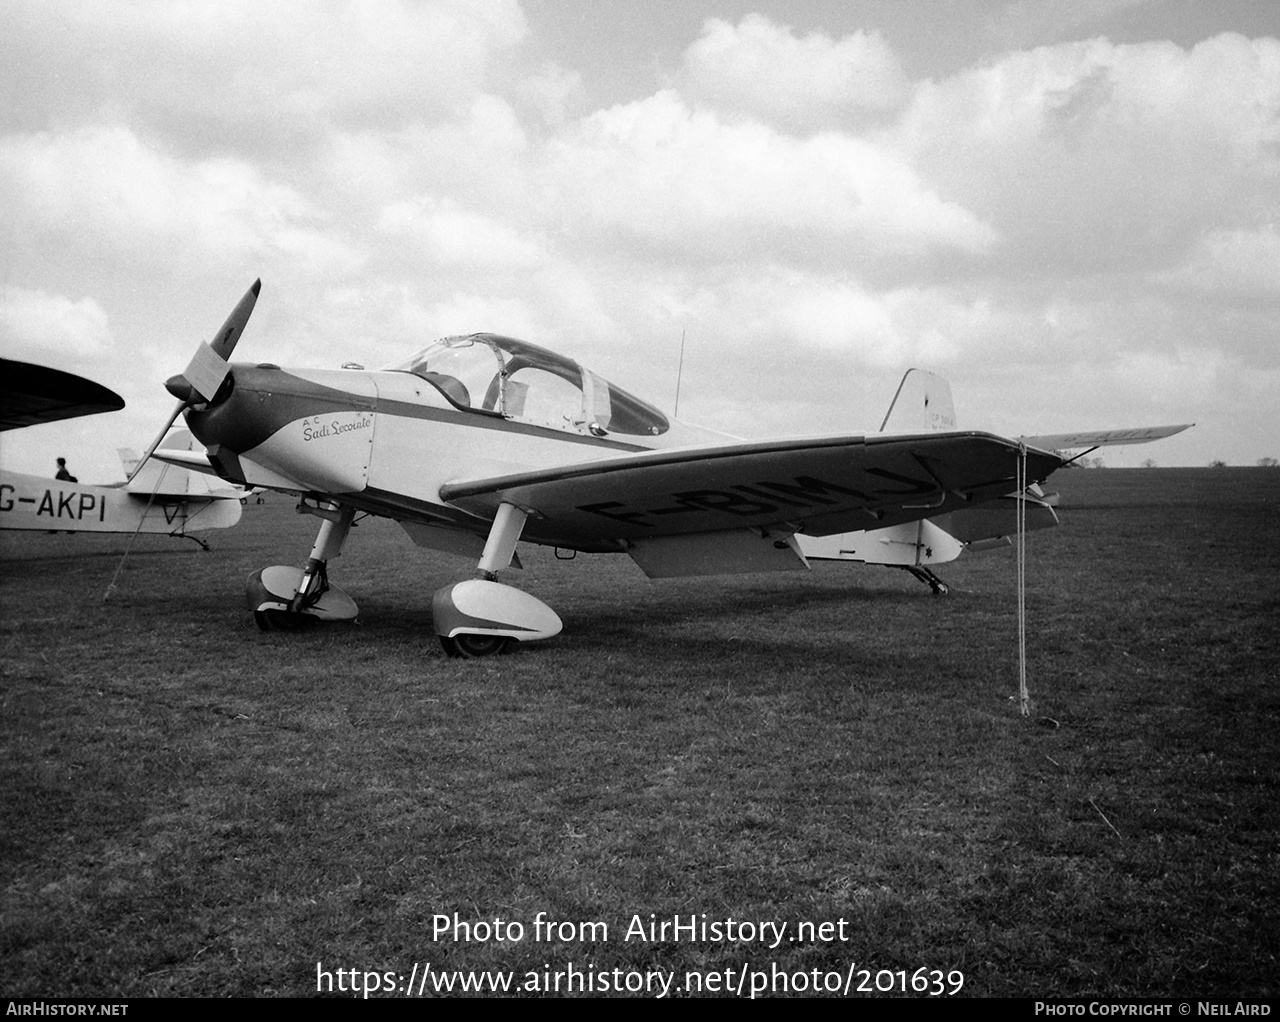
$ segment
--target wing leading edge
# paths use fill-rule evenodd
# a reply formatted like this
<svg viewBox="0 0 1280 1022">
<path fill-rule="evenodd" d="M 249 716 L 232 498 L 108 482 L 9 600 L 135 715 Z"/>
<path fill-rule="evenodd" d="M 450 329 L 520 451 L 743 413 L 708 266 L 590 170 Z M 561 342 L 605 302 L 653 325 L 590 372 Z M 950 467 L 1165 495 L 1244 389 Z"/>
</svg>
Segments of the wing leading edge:
<svg viewBox="0 0 1280 1022">
<path fill-rule="evenodd" d="M 1107 446 L 1118 446 L 1151 442 L 1171 436 L 1190 428 L 1193 423 L 1168 426 L 1090 431 L 1019 437 L 1019 441 L 1042 450 L 1061 450 Z"/>
<path fill-rule="evenodd" d="M 126 403 L 119 395 L 107 388 L 77 375 L 43 366 L 7 359 L 0 360 L 0 423 L 0 431 L 123 409 Z"/>
</svg>

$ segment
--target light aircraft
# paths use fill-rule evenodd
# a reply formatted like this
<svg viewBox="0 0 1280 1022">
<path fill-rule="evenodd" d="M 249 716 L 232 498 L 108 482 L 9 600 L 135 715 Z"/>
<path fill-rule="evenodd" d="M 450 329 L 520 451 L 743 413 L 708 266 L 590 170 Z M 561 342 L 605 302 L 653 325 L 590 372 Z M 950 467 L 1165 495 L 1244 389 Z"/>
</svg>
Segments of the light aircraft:
<svg viewBox="0 0 1280 1022">
<path fill-rule="evenodd" d="M 249 577 L 248 596 L 258 624 L 266 630 L 356 617 L 356 603 L 328 580 L 328 563 L 339 555 L 357 512 L 397 519 L 416 544 L 474 559 L 477 577 L 439 589 L 432 600 L 435 630 L 448 654 L 469 657 L 496 654 L 515 642 L 548 638 L 561 630 L 559 615 L 536 597 L 497 581 L 522 540 L 568 552 L 627 553 L 651 578 L 804 569 L 813 555 L 914 567 L 929 582 L 929 563 L 954 557 L 967 545 L 1002 541 L 1012 530 L 1017 505 L 1026 503 L 1033 527 L 1056 523 L 1051 501 L 1037 485 L 1069 459 L 1056 448 L 1144 442 L 1177 433 L 1182 426 L 1013 439 L 955 428 L 949 388 L 930 373 L 907 374 L 881 433 L 746 441 L 687 425 L 563 356 L 521 340 L 485 333 L 443 338 L 387 369 L 311 370 L 228 362 L 259 295 L 260 280 L 246 293 L 211 343 L 201 343 L 187 368 L 164 384 L 178 402 L 152 449 L 181 414 L 208 453 L 157 451 L 160 460 L 211 473 L 237 485 L 285 491 L 299 497 L 299 509 L 322 519 L 305 567 L 271 566 Z"/>
<path fill-rule="evenodd" d="M 191 539 L 207 548 L 204 541 L 187 530 L 203 531 L 231 527 L 240 520 L 240 491 L 221 483 L 211 487 L 203 476 L 153 461 L 144 466 L 136 466 L 127 485 L 101 486 L 6 471 L 0 472 L 0 529 L 48 532 L 159 533 Z M 0 358 L 0 430 L 8 430 L 124 408 L 124 400 L 108 388 L 70 373 L 28 363 Z M 168 449 L 191 452 L 190 434 L 180 430 L 166 441 Z"/>
</svg>

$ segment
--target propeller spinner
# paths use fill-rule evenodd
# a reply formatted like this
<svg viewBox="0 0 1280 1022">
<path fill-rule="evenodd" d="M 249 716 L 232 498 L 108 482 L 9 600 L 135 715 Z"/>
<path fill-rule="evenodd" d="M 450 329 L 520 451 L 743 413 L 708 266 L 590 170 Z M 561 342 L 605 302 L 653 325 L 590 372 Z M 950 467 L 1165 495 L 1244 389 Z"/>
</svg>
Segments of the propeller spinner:
<svg viewBox="0 0 1280 1022">
<path fill-rule="evenodd" d="M 244 329 L 256 303 L 261 287 L 260 279 L 255 281 L 230 314 L 211 343 L 201 343 L 187 368 L 181 373 L 169 378 L 164 385 L 179 401 L 129 478 L 130 482 L 154 452 L 180 414 L 189 407 L 212 400 L 229 372 L 228 361 Z"/>
</svg>

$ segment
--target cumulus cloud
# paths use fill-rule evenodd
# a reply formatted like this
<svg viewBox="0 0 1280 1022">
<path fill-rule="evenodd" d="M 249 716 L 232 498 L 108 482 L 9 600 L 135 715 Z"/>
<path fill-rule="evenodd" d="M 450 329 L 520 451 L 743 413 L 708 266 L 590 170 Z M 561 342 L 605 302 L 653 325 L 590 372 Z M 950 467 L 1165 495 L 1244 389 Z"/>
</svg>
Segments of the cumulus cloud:
<svg viewBox="0 0 1280 1022">
<path fill-rule="evenodd" d="M 1165 283 L 1231 298 L 1257 298 L 1280 302 L 1280 233 L 1273 224 L 1256 230 L 1211 230 L 1203 235 L 1183 265 L 1172 271 L 1160 275 L 1156 278 Z"/>
<path fill-rule="evenodd" d="M 791 30 L 757 14 L 750 14 L 736 26 L 716 18 L 706 21 L 701 37 L 684 53 L 684 71 L 692 94 L 728 110 L 758 117 L 790 131 L 845 124 L 859 114 L 896 109 L 907 93 L 907 80 L 892 49 L 879 33 L 859 31 L 837 40 L 818 32 L 797 39 Z"/>
<path fill-rule="evenodd" d="M 1209 227 L 1226 221 L 1256 222 L 1261 210 L 1274 208 L 1280 166 L 1280 41 L 1224 35 L 1206 41 L 1188 51 L 1166 42 L 1118 46 L 1101 39 L 1010 54 L 989 65 L 921 85 L 894 136 L 895 144 L 940 194 L 981 216 L 1011 241 L 1005 254 L 1022 272 L 1165 269 Z"/>
<path fill-rule="evenodd" d="M 461 333 L 469 333 L 484 329 L 487 323 L 492 330 L 500 323 L 502 332 L 523 336 L 538 336 L 538 314 L 523 299 L 496 297 L 490 294 L 458 291 L 426 307 L 413 306 L 409 318 L 427 339 Z"/>
<path fill-rule="evenodd" d="M 831 132 L 799 140 L 756 122 L 727 123 L 711 112 L 691 109 L 672 91 L 663 91 L 648 99 L 598 112 L 552 141 L 544 174 L 557 204 L 590 230 L 616 233 L 673 256 L 755 261 L 783 258 L 804 262 L 840 260 L 854 267 L 883 256 L 922 256 L 940 247 L 976 255 L 994 243 L 995 231 L 958 204 L 942 201 L 901 158 L 859 138 Z"/>
<path fill-rule="evenodd" d="M 47 360 L 63 361 L 100 355 L 111 348 L 112 337 L 107 314 L 94 299 L 87 297 L 76 300 L 39 290 L 6 285 L 0 288 L 0 336 L 6 355 L 36 362 Z"/>
<path fill-rule="evenodd" d="M 509 226 L 477 212 L 461 208 L 451 200 L 437 200 L 428 197 L 395 203 L 383 209 L 377 228 L 386 233 L 414 238 L 427 259 L 440 264 L 466 268 L 509 268 L 534 266 L 541 260 L 543 253 L 537 244 L 523 237 Z"/>
<path fill-rule="evenodd" d="M 108 250 L 142 264 L 209 258 L 238 264 L 277 254 L 304 260 L 317 269 L 353 269 L 361 261 L 357 252 L 316 226 L 325 216 L 292 187 L 270 180 L 248 162 L 224 158 L 185 161 L 144 142 L 126 126 L 108 125 L 78 129 L 66 134 L 38 133 L 0 138 L 0 193 L 6 205 L 8 230 L 64 242 L 83 250 Z"/>
<path fill-rule="evenodd" d="M 0 72 L 1 95 L 21 97 L 30 117 L 52 109 L 159 119 L 178 132 L 190 118 L 198 125 L 269 123 L 275 131 L 313 130 L 332 123 L 393 124 L 445 113 L 483 87 L 493 54 L 518 44 L 527 30 L 518 0 L 351 0 L 320 4 L 302 0 L 204 2 L 198 0 L 108 0 L 87 4 L 69 0 L 51 0 L 45 3 L 4 4 L 0 22 L 12 55 Z M 247 137 L 206 136 L 206 143 L 218 148 L 254 137 L 251 129 Z"/>
<path fill-rule="evenodd" d="M 297 169 L 330 204 L 377 218 L 384 206 L 418 194 L 449 195 L 474 208 L 492 208 L 510 216 L 528 205 L 530 143 L 516 110 L 501 97 L 483 94 L 474 96 L 447 121 L 430 124 L 414 124 L 391 130 L 336 131 L 329 136 L 324 152 L 315 160 Z"/>
<path fill-rule="evenodd" d="M 979 65 L 908 82 L 892 46 L 876 32 L 799 31 L 757 15 L 661 34 L 661 51 L 640 54 L 602 38 L 588 56 L 545 45 L 554 33 L 529 31 L 517 0 L 284 0 L 280 4 L 143 0 L 16 0 L 0 5 L 7 60 L 0 67 L 0 245 L 16 254 L 3 296 L 3 338 L 46 338 L 51 347 L 110 355 L 111 332 L 181 368 L 173 336 L 218 319 L 255 273 L 265 280 L 248 350 L 277 362 L 382 364 L 442 333 L 491 328 L 560 347 L 642 393 L 672 393 L 681 330 L 690 338 L 684 400 L 728 417 L 712 424 L 744 432 L 803 421 L 810 432 L 858 380 L 893 382 L 907 363 L 941 368 L 992 408 L 1010 394 L 1056 412 L 1154 380 L 1188 399 L 1200 387 L 1241 394 L 1276 370 L 1275 309 L 1280 297 L 1280 40 L 1223 34 L 1186 48 L 1167 41 L 1117 45 L 1101 38 L 998 53 Z M 1076 31 L 1063 7 L 1027 1 L 1009 8 L 1023 39 Z M 578 21 L 549 4 L 529 12 L 573 29 Z M 134 402 L 169 402 L 158 384 L 127 395 Z M 1129 0 L 1096 0 L 1090 18 L 1121 12 Z M 1076 418 L 1061 427 L 1124 424 Z M 601 78 L 609 76 L 611 106 L 599 98 Z"/>
<path fill-rule="evenodd" d="M 581 75 L 577 72 L 546 61 L 536 72 L 524 81 L 525 96 L 535 107 L 547 125 L 555 127 L 565 123 L 571 108 L 583 102 L 586 96 Z"/>
</svg>

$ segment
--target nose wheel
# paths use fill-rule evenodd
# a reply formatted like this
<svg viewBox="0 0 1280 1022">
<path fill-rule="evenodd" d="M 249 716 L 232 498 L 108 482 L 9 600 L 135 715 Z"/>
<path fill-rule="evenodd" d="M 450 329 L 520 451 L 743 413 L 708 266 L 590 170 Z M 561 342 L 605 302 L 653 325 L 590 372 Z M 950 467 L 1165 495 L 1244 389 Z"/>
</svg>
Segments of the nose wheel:
<svg viewBox="0 0 1280 1022">
<path fill-rule="evenodd" d="M 448 656 L 456 658 L 471 659 L 501 654 L 507 652 L 516 640 L 510 637 L 501 635 L 483 635 L 460 633 L 452 637 L 440 635 L 440 644 Z"/>
<path fill-rule="evenodd" d="M 277 631 L 286 632 L 300 631 L 312 627 L 319 622 L 319 618 L 313 615 L 285 610 L 268 609 L 262 610 L 256 610 L 254 614 L 255 622 L 260 630 L 267 632 Z"/>
<path fill-rule="evenodd" d="M 329 583 L 322 572 L 316 572 L 308 584 L 306 570 L 277 564 L 250 575 L 247 584 L 248 601 L 258 627 L 264 631 L 300 631 L 322 621 L 354 620 L 358 613 L 358 606 L 343 590 Z"/>
<path fill-rule="evenodd" d="M 329 582 L 327 572 L 328 559 L 339 556 L 354 517 L 354 509 L 331 505 L 314 511 L 324 519 L 306 566 L 301 568 L 277 565 L 265 568 L 249 576 L 246 595 L 258 627 L 264 631 L 297 631 L 325 620 L 352 620 L 358 615 L 357 605 L 346 593 Z"/>
</svg>

